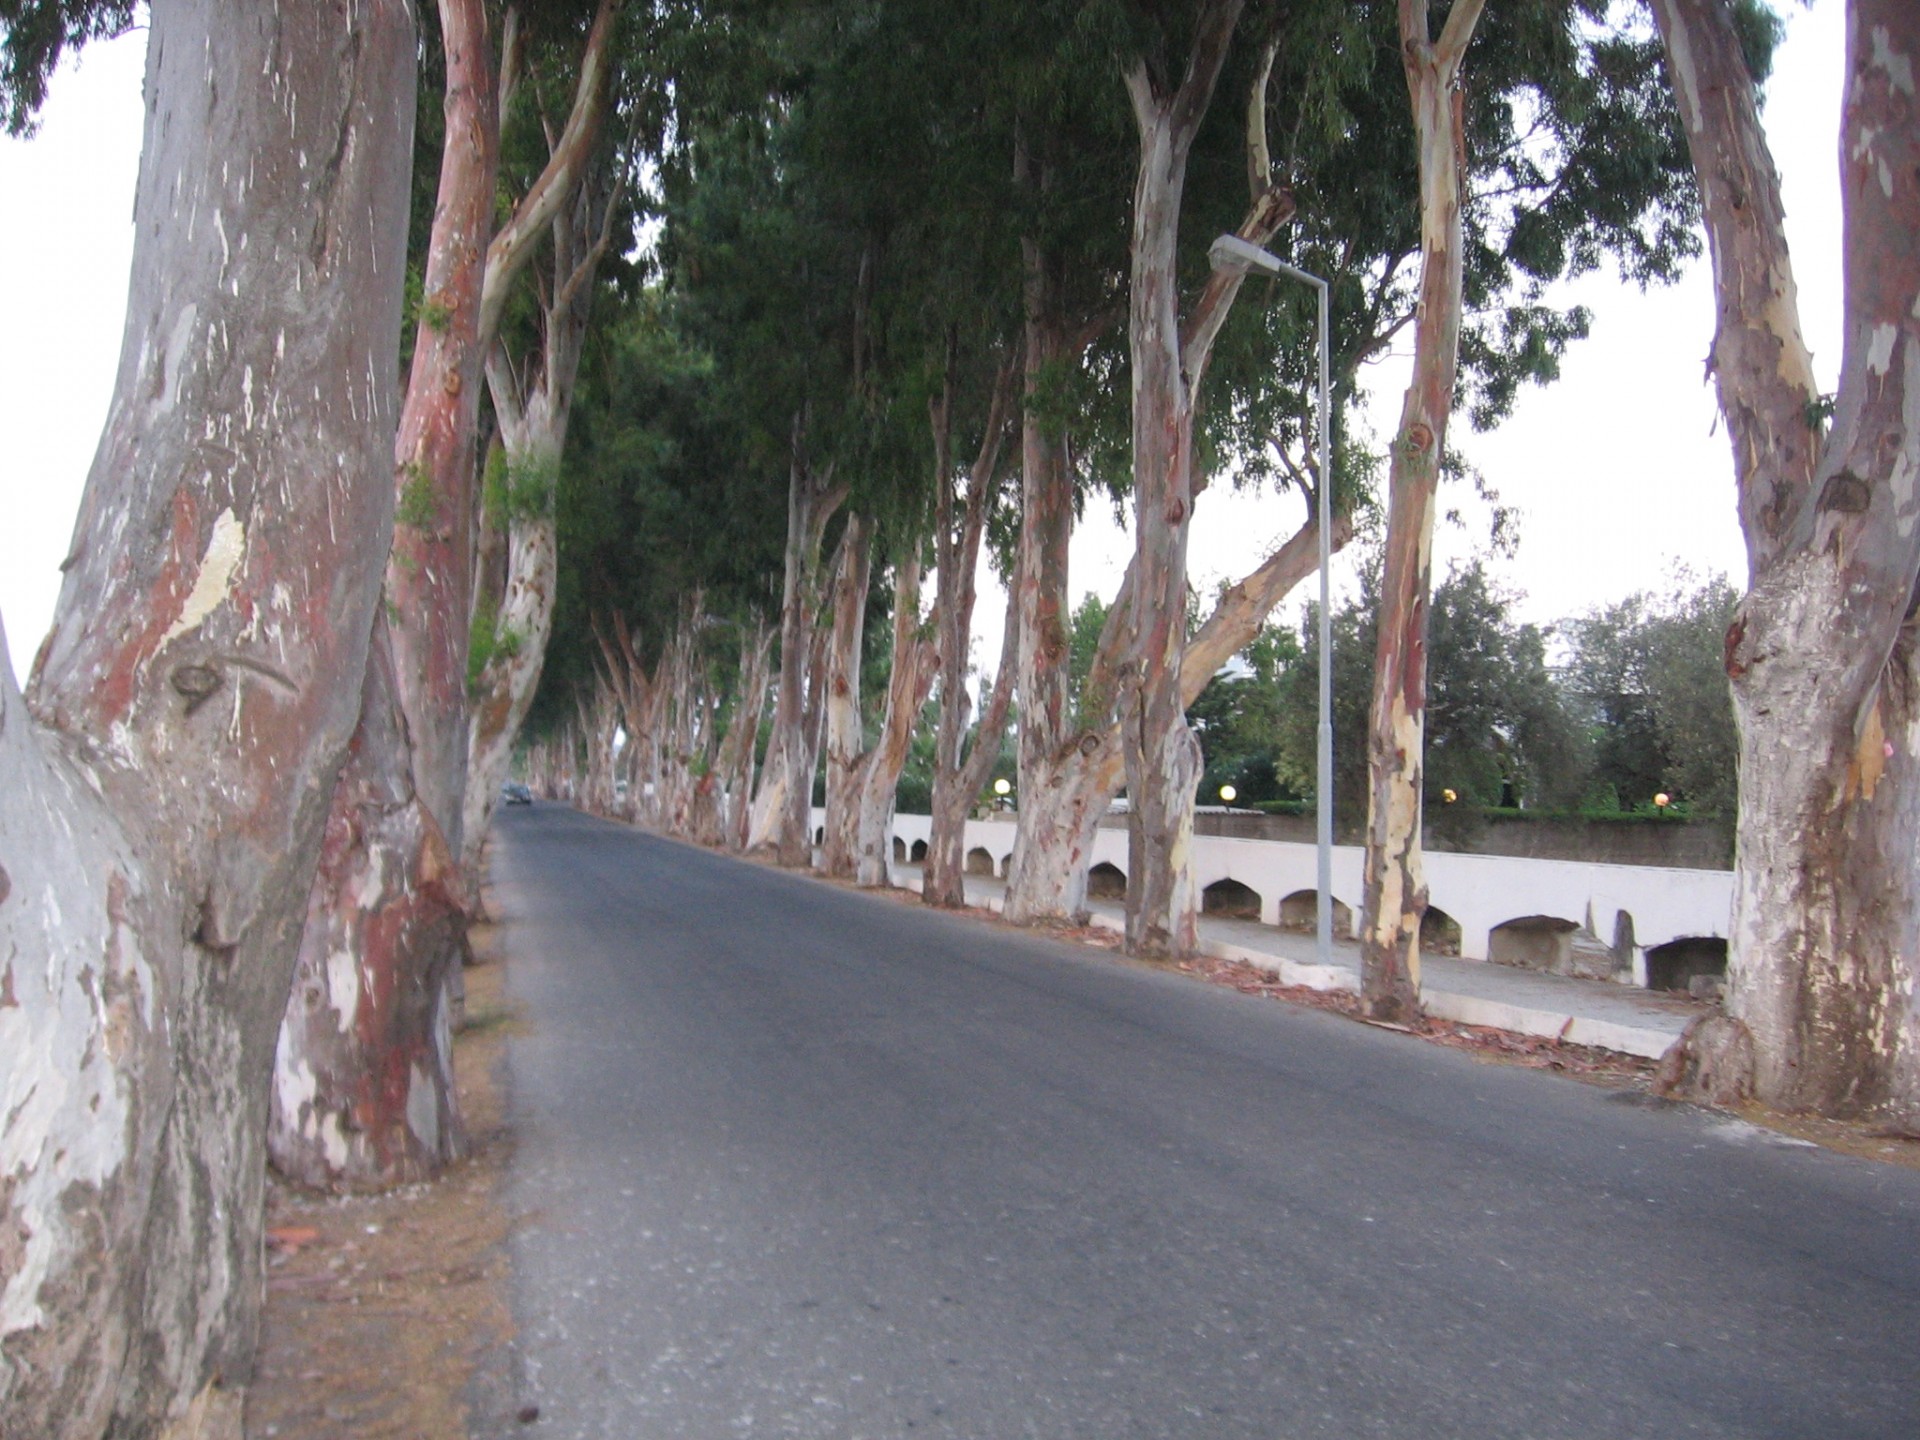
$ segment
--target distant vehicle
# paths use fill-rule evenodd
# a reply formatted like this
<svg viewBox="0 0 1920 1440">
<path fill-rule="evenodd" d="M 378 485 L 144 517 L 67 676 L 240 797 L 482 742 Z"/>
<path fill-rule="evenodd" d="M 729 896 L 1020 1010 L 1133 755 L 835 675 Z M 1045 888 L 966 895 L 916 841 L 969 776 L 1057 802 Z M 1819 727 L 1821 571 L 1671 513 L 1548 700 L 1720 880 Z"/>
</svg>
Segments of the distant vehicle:
<svg viewBox="0 0 1920 1440">
<path fill-rule="evenodd" d="M 534 799 L 529 787 L 525 783 L 509 781 L 502 786 L 502 801 L 507 804 L 521 804 L 530 805 Z"/>
</svg>

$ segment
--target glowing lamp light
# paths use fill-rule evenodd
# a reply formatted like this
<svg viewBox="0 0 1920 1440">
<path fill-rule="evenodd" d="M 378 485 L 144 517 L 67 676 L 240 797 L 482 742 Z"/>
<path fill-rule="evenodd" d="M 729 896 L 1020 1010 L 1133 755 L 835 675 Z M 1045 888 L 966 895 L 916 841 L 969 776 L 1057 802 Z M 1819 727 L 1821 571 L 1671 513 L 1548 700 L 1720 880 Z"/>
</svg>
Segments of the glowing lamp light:
<svg viewBox="0 0 1920 1440">
<path fill-rule="evenodd" d="M 1445 788 L 1442 792 L 1442 798 L 1445 803 L 1450 804 L 1455 803 L 1458 797 L 1456 791 L 1451 788 Z"/>
<path fill-rule="evenodd" d="M 996 795 L 1003 797 L 1009 794 L 1011 789 L 1011 783 L 1006 777 L 1001 777 L 994 780 L 993 788 Z"/>
<path fill-rule="evenodd" d="M 1230 805 L 1237 799 L 1237 790 L 1232 784 L 1221 785 L 1219 792 L 1219 797 L 1223 803 Z"/>
<path fill-rule="evenodd" d="M 1665 792 L 1659 792 L 1653 798 L 1653 802 L 1656 808 L 1663 809 L 1667 807 L 1671 802 L 1671 797 Z"/>
</svg>

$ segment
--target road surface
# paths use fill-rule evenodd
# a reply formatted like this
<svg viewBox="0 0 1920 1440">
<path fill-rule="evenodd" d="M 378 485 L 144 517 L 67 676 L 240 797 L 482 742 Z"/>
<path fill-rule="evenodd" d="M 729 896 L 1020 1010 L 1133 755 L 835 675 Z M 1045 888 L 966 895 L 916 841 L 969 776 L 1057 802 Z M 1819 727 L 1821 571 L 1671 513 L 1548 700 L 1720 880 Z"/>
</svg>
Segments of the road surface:
<svg viewBox="0 0 1920 1440">
<path fill-rule="evenodd" d="M 1920 1173 L 1808 1149 L 1738 1123 L 1517 1069 L 987 924 L 719 857 L 545 804 L 501 813 L 495 871 L 522 1030 L 512 1042 L 517 1380 L 541 1435 L 640 1440 L 1154 1437 L 1787 1437 L 1920 1437 Z"/>
</svg>

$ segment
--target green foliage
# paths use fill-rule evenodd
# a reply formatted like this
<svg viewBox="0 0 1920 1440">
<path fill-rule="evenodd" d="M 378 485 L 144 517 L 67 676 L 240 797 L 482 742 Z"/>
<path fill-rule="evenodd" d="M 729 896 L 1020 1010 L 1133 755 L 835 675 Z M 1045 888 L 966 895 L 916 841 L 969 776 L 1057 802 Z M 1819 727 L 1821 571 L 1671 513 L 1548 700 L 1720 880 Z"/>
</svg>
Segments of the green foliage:
<svg viewBox="0 0 1920 1440">
<path fill-rule="evenodd" d="M 396 524 L 419 530 L 431 527 L 435 521 L 438 509 L 438 496 L 432 478 L 423 466 L 416 462 L 408 462 L 402 469 L 406 477 L 397 502 L 395 518 Z"/>
<path fill-rule="evenodd" d="M 422 296 L 418 304 L 417 313 L 418 322 L 437 334 L 445 332 L 452 321 L 453 315 L 451 307 L 439 300 Z"/>
<path fill-rule="evenodd" d="M 1268 624 L 1235 660 L 1213 677 L 1186 714 L 1201 745 L 1204 764 L 1196 799 L 1203 804 L 1219 803 L 1221 786 L 1231 784 L 1237 793 L 1234 804 L 1242 806 L 1297 802 L 1300 792 L 1280 777 L 1277 739 L 1287 698 L 1283 688 L 1284 677 L 1302 662 L 1300 642 L 1291 630 Z"/>
<path fill-rule="evenodd" d="M 1105 709 L 1086 694 L 1087 683 L 1098 648 L 1099 640 L 1108 618 L 1109 608 L 1095 593 L 1087 592 L 1072 614 L 1069 626 L 1069 693 L 1073 700 L 1078 724 L 1083 727 L 1105 720 L 1105 714 L 1092 714 L 1095 709 Z"/>
<path fill-rule="evenodd" d="M 64 53 L 94 40 L 116 36 L 133 26 L 137 0 L 0 0 L 0 122 L 10 136 L 22 137 L 32 134 L 37 113 L 44 103 L 49 82 Z"/>
<path fill-rule="evenodd" d="M 1584 792 L 1589 764 L 1586 737 L 1567 709 L 1545 665 L 1545 638 L 1537 627 L 1512 620 L 1510 599 L 1475 561 L 1450 573 L 1434 590 L 1429 611 L 1424 797 L 1428 824 L 1457 838 L 1473 827 L 1483 806 L 1556 806 L 1574 802 Z M 1335 612 L 1331 626 L 1334 644 L 1333 706 L 1336 816 L 1344 830 L 1362 823 L 1368 806 L 1367 729 L 1377 631 L 1378 559 L 1364 571 L 1359 601 Z M 1300 658 L 1281 673 L 1275 769 L 1281 782 L 1303 796 L 1312 795 L 1316 776 L 1318 659 L 1312 611 L 1301 629 Z"/>
<path fill-rule="evenodd" d="M 1700 582 L 1684 581 L 1664 596 L 1641 593 L 1567 623 L 1563 630 L 1571 652 L 1566 683 L 1594 737 L 1594 795 L 1628 811 L 1649 805 L 1655 793 L 1669 793 L 1691 813 L 1730 822 L 1737 805 L 1737 735 L 1724 668 L 1724 637 L 1738 604 L 1737 594 L 1723 576 Z"/>
<path fill-rule="evenodd" d="M 552 511 L 561 468 L 559 457 L 549 453 L 514 455 L 505 452 L 496 481 L 490 459 L 487 483 L 492 486 L 487 496 L 490 502 L 497 497 L 500 506 L 496 512 L 512 520 L 528 521 L 541 519 Z"/>
<path fill-rule="evenodd" d="M 470 628 L 467 668 L 467 686 L 469 695 L 477 695 L 486 669 L 496 659 L 510 659 L 519 655 L 527 638 L 517 629 L 499 624 L 497 603 L 489 597 L 483 597 L 475 609 Z"/>
</svg>

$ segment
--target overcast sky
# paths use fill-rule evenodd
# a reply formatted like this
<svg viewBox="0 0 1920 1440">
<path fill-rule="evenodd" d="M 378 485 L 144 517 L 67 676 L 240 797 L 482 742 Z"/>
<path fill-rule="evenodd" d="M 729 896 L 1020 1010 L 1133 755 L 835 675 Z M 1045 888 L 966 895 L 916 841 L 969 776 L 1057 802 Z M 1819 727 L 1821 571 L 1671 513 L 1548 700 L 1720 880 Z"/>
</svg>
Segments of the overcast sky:
<svg viewBox="0 0 1920 1440">
<path fill-rule="evenodd" d="M 1710 279 L 1703 259 L 1681 284 L 1644 295 L 1604 274 L 1587 277 L 1559 300 L 1579 300 L 1594 312 L 1593 336 L 1572 348 L 1557 386 L 1524 394 L 1512 419 L 1493 435 L 1472 435 L 1459 423 L 1453 437 L 1520 520 L 1518 553 L 1494 568 L 1517 594 L 1522 617 L 1545 623 L 1648 589 L 1664 589 L 1677 566 L 1745 579 L 1729 456 L 1703 366 L 1714 323 Z M 26 142 L 0 138 L 0 196 L 13 223 L 0 227 L 0 290 L 11 344 L 0 348 L 0 431 L 6 434 L 4 523 L 0 523 L 0 604 L 17 674 L 23 677 L 49 623 L 81 486 L 104 418 L 118 356 L 131 244 L 131 208 L 141 124 L 144 31 L 90 48 L 58 77 L 38 135 Z M 1792 5 L 1768 94 L 1767 129 L 1782 179 L 1804 324 L 1823 388 L 1833 388 L 1839 360 L 1839 206 L 1835 156 L 1843 47 L 1843 0 L 1818 0 L 1809 12 Z M 1197 505 L 1190 556 L 1194 583 L 1203 593 L 1246 572 L 1301 520 L 1298 503 L 1233 495 L 1216 486 Z M 1097 508 L 1075 537 L 1073 593 L 1115 590 L 1130 543 Z M 1485 547 L 1486 518 L 1468 496 L 1443 494 L 1443 505 L 1466 511 L 1465 524 L 1443 527 L 1436 541 L 1436 571 Z M 1410 368 L 1405 345 L 1370 368 L 1375 430 L 1389 433 Z M 1000 631 L 999 596 L 982 588 L 979 662 L 990 667 Z M 1349 578 L 1352 562 L 1335 558 L 1336 582 Z"/>
</svg>

